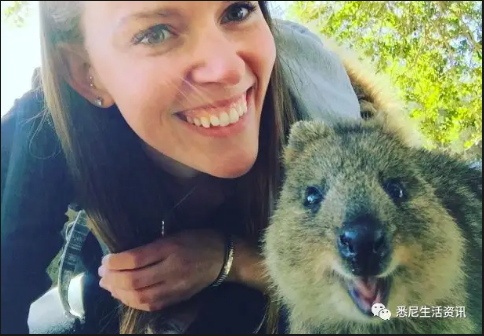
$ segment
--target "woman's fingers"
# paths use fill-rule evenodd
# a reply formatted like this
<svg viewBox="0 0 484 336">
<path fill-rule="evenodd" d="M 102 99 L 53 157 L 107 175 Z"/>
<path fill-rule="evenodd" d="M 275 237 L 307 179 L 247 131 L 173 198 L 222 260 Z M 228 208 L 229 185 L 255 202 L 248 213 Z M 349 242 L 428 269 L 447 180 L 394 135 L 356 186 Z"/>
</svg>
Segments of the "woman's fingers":
<svg viewBox="0 0 484 336">
<path fill-rule="evenodd" d="M 153 265 L 139 269 L 124 271 L 112 271 L 102 267 L 100 268 L 99 273 L 101 277 L 100 286 L 104 288 L 111 288 L 115 287 L 120 289 L 129 290 L 137 290 L 156 285 L 163 282 L 174 281 L 181 281 L 177 279 L 183 274 L 184 269 L 183 265 L 176 265 L 168 259 Z"/>
<path fill-rule="evenodd" d="M 168 239 L 159 239 L 149 244 L 127 251 L 115 254 L 111 254 L 103 258 L 102 265 L 108 269 L 113 271 L 132 270 L 141 268 L 160 262 L 172 253 L 176 249 L 176 245 Z"/>
<path fill-rule="evenodd" d="M 113 297 L 114 297 L 126 305 L 132 308 L 144 311 L 157 311 L 184 300 L 186 296 L 178 289 L 168 285 L 166 283 L 163 283 L 139 290 L 133 290 L 115 289 L 112 293 Z"/>
</svg>

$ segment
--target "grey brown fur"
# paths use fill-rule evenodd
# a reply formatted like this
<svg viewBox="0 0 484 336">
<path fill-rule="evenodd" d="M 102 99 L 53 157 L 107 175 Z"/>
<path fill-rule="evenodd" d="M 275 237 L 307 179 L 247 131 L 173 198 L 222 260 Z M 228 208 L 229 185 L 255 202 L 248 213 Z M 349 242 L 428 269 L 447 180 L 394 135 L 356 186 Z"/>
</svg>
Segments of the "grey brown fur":
<svg viewBox="0 0 484 336">
<path fill-rule="evenodd" d="M 291 333 L 474 333 L 482 330 L 482 177 L 481 172 L 468 168 L 466 164 L 450 157 L 405 146 L 396 136 L 376 124 L 355 124 L 329 128 L 319 122 L 301 122 L 294 125 L 286 155 L 287 176 L 275 214 L 267 231 L 265 248 L 266 260 L 275 291 L 282 302 L 290 311 Z M 392 237 L 393 255 L 388 271 L 393 282 L 387 307 L 395 314 L 398 306 L 466 306 L 467 319 L 393 318 L 389 321 L 365 317 L 358 311 L 341 282 L 342 278 L 349 275 L 342 266 L 336 250 L 336 231 L 350 213 L 364 210 L 378 217 Z M 390 178 L 400 178 L 406 189 L 409 198 L 401 204 L 395 204 L 382 187 L 382 181 Z M 326 197 L 316 214 L 303 207 L 306 186 L 317 185 L 327 191 Z"/>
<path fill-rule="evenodd" d="M 289 311 L 290 333 L 472 333 L 482 333 L 482 172 L 469 167 L 467 163 L 448 155 L 429 151 L 411 145 L 406 131 L 402 132 L 395 122 L 386 122 L 393 114 L 385 112 L 381 104 L 375 108 L 377 90 L 364 91 L 365 85 L 359 95 L 362 111 L 371 110 L 370 121 L 344 122 L 330 127 L 318 121 L 302 121 L 293 125 L 284 158 L 286 176 L 273 218 L 267 230 L 264 243 L 265 260 L 275 296 Z M 345 267 L 336 248 L 337 233 L 346 219 L 357 213 L 370 213 L 382 223 L 391 241 L 391 262 L 383 274 L 392 281 L 387 308 L 394 314 L 388 322 L 363 315 L 355 305 L 343 284 L 343 280 L 354 277 Z M 397 306 L 438 307 L 465 307 L 466 318 L 396 318 Z M 315 212 L 303 206 L 308 186 L 316 186 L 325 191 L 325 197 Z M 405 190 L 406 198 L 397 204 L 382 187 L 387 180 L 399 180 Z M 349 71 L 356 89 L 354 72 Z"/>
</svg>

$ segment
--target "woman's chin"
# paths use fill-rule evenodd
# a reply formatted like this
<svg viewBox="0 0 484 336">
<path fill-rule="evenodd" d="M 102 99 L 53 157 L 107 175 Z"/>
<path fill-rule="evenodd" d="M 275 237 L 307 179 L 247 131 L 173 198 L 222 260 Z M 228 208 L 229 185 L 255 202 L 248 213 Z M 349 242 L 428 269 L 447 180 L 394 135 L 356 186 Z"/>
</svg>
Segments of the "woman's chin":
<svg viewBox="0 0 484 336">
<path fill-rule="evenodd" d="M 245 175 L 251 170 L 255 163 L 256 159 L 256 155 L 252 156 L 244 155 L 240 156 L 233 160 L 218 160 L 212 163 L 208 169 L 204 169 L 206 173 L 215 177 L 221 178 L 230 179 L 238 178 Z"/>
<path fill-rule="evenodd" d="M 219 171 L 214 172 L 212 175 L 219 178 L 228 179 L 233 179 L 241 177 L 248 173 L 252 167 L 252 166 L 244 169 L 240 168 L 228 170 L 226 169 Z"/>
</svg>

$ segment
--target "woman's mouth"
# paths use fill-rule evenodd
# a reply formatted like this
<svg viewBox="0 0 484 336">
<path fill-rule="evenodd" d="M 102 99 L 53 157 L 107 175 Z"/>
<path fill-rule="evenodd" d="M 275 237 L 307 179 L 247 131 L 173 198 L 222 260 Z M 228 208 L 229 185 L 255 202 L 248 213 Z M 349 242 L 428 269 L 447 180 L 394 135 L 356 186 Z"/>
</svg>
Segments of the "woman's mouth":
<svg viewBox="0 0 484 336">
<path fill-rule="evenodd" d="M 248 108 L 247 100 L 250 90 L 248 90 L 238 98 L 222 106 L 217 107 L 203 108 L 180 112 L 176 114 L 180 119 L 190 124 L 198 127 L 207 129 L 228 127 L 237 123 L 247 114 Z"/>
</svg>

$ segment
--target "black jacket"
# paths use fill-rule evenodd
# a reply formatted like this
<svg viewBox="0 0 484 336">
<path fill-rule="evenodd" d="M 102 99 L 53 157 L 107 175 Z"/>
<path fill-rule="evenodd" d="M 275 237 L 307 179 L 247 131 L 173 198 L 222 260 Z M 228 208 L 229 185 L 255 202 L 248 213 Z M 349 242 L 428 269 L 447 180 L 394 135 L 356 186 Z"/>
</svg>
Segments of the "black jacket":
<svg viewBox="0 0 484 336">
<path fill-rule="evenodd" d="M 14 107 L 2 118 L 1 141 L 1 291 L 2 318 L 1 323 L 2 332 L 28 333 L 27 322 L 28 311 L 31 303 L 49 289 L 51 282 L 46 272 L 47 267 L 61 248 L 63 243 L 61 232 L 67 219 L 65 214 L 69 204 L 73 199 L 73 186 L 68 176 L 66 164 L 56 135 L 49 123 L 44 123 L 38 113 L 43 110 L 43 98 L 32 90 L 15 102 Z"/>
</svg>

